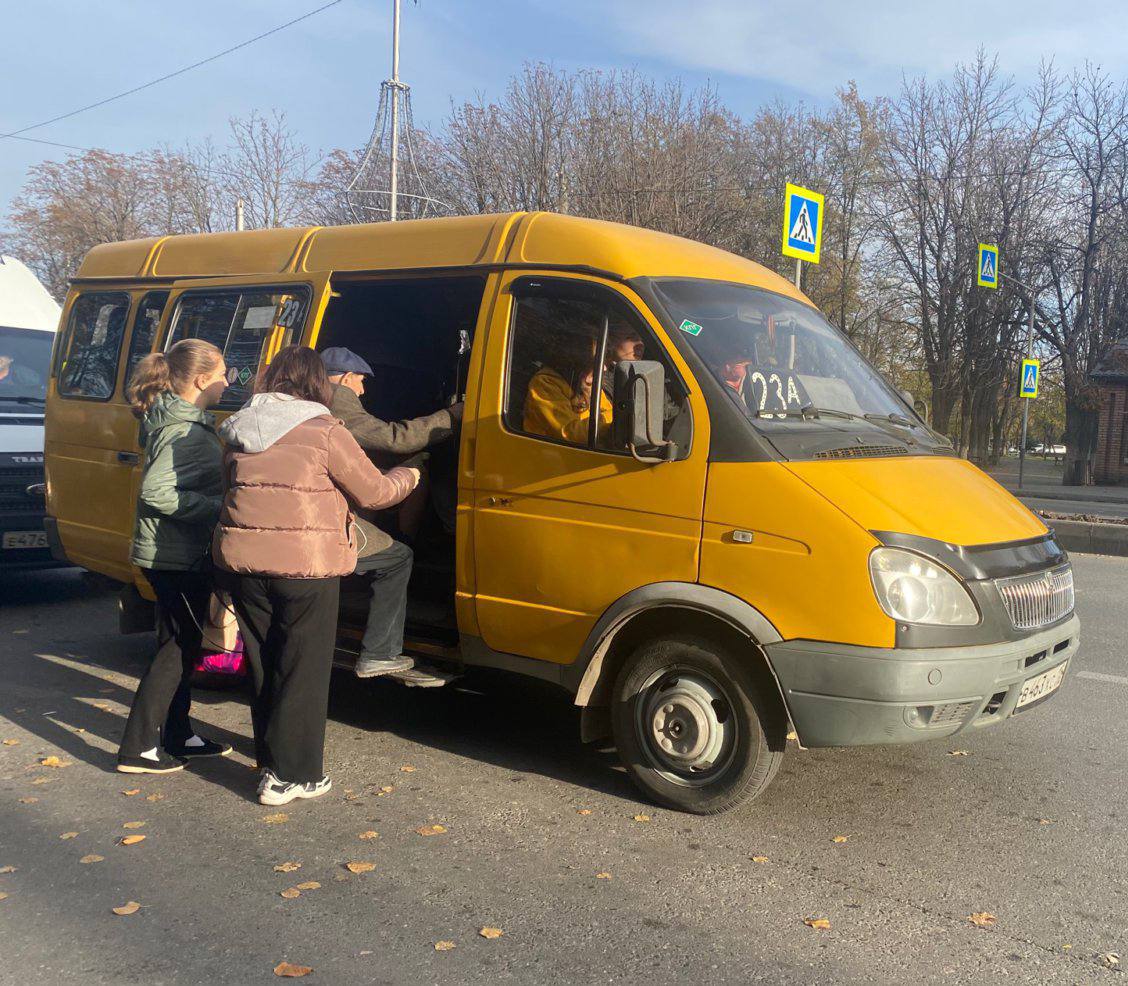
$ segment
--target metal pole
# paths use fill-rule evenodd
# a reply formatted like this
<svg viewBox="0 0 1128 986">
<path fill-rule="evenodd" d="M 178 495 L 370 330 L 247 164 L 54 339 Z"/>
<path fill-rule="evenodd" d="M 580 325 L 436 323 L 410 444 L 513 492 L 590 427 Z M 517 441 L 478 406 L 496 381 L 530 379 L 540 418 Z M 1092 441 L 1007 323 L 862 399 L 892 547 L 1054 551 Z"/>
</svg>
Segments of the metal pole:
<svg viewBox="0 0 1128 986">
<path fill-rule="evenodd" d="M 801 269 L 802 261 L 797 256 L 795 259 L 795 269 L 794 282 L 797 288 L 801 290 Z"/>
<path fill-rule="evenodd" d="M 399 90 L 398 68 L 399 51 L 400 0 L 393 0 L 393 40 L 392 63 L 391 120 L 390 179 L 390 221 L 397 221 L 398 150 L 399 132 L 398 104 Z"/>
<path fill-rule="evenodd" d="M 241 198 L 236 200 L 235 207 L 235 227 L 236 231 L 242 231 L 245 229 L 244 220 L 244 202 Z"/>
<path fill-rule="evenodd" d="M 1018 491 L 1023 489 L 1025 449 L 1027 439 L 1028 417 L 1030 398 L 1021 398 L 1023 403 L 1019 460 Z M 1032 354 L 1032 347 L 1034 320 L 1034 301 L 1033 292 L 1027 290 L 1027 298 L 1029 311 L 1026 343 L 1025 350 L 1025 358 L 1030 358 Z M 1022 381 L 1020 373 L 1020 390 Z"/>
</svg>

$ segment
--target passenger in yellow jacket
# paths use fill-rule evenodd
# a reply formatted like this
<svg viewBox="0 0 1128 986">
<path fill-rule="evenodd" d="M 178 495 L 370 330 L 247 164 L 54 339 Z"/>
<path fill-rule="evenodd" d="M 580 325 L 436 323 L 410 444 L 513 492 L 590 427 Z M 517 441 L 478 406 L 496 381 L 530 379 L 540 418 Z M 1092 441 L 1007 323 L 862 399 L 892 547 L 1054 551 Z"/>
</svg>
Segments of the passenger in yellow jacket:
<svg viewBox="0 0 1128 986">
<path fill-rule="evenodd" d="M 561 374 L 545 366 L 535 374 L 529 384 L 525 400 L 523 422 L 524 430 L 530 433 L 586 446 L 589 432 L 591 393 L 593 374 L 590 369 L 581 377 L 579 389 L 574 389 Z M 600 393 L 599 432 L 605 431 L 612 421 L 612 405 L 606 394 Z"/>
</svg>

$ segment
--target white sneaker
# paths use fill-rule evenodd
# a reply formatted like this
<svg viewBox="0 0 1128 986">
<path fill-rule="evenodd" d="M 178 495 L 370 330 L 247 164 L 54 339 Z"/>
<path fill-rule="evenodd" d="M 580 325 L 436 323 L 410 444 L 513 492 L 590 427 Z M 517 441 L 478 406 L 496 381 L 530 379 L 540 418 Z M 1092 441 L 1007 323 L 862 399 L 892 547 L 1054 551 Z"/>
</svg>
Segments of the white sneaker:
<svg viewBox="0 0 1128 986">
<path fill-rule="evenodd" d="M 264 774 L 258 793 L 258 800 L 262 805 L 279 806 L 284 805 L 298 799 L 313 799 L 325 794 L 331 789 L 331 779 L 326 775 L 320 781 L 301 783 L 287 782 L 278 778 L 273 772 L 268 770 Z"/>
</svg>

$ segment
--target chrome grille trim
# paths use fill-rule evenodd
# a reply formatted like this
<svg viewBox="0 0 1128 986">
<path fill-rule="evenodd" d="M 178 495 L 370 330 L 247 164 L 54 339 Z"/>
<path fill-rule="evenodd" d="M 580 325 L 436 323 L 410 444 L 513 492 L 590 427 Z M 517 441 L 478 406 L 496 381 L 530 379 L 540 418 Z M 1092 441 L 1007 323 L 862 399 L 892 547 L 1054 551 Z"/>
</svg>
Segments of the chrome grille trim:
<svg viewBox="0 0 1128 986">
<path fill-rule="evenodd" d="M 1070 614 L 1074 608 L 1074 584 L 1071 566 L 1066 566 L 1034 574 L 995 580 L 995 584 L 1005 605 L 1014 627 L 1021 630 L 1035 629 L 1047 626 Z"/>
</svg>

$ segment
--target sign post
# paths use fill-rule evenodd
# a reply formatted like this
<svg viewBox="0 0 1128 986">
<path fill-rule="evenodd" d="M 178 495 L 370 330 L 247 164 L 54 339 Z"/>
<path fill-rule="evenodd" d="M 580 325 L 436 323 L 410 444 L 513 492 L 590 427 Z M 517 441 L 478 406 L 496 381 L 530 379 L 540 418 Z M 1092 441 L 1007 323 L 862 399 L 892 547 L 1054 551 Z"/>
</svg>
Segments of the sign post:
<svg viewBox="0 0 1128 986">
<path fill-rule="evenodd" d="M 820 194 L 787 182 L 783 220 L 782 254 L 796 259 L 795 282 L 797 289 L 801 284 L 801 266 L 803 261 L 816 264 L 820 262 L 821 238 L 823 225 L 824 197 Z"/>
</svg>

